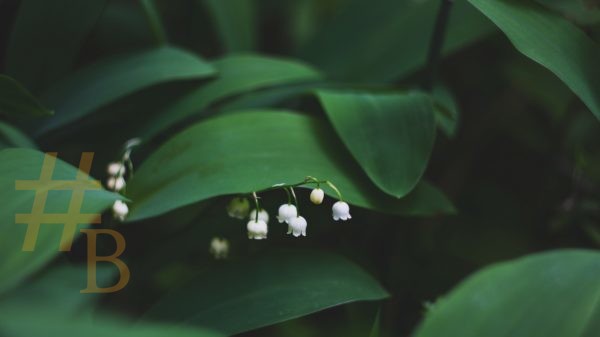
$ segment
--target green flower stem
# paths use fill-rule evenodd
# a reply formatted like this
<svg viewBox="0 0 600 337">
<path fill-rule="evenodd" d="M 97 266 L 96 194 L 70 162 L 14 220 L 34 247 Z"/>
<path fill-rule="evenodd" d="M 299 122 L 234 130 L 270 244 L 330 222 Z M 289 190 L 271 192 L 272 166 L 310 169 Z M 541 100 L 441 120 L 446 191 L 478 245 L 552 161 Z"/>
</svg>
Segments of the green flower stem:
<svg viewBox="0 0 600 337">
<path fill-rule="evenodd" d="M 252 194 L 255 204 L 256 211 L 255 218 L 255 222 L 258 222 L 258 217 L 260 209 L 258 198 L 256 192 L 252 192 Z"/>
</svg>

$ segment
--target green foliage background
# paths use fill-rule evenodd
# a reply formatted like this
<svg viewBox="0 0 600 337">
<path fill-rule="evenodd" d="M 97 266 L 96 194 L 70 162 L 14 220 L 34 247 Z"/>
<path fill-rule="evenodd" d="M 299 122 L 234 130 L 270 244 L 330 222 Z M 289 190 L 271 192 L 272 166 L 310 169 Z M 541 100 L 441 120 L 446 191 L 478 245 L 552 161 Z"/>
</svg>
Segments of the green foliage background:
<svg viewBox="0 0 600 337">
<path fill-rule="evenodd" d="M 454 0 L 443 33 L 439 62 L 427 63 L 441 2 L 437 0 L 84 0 L 0 0 L 0 305 L 0 336 L 338 336 L 399 336 L 432 337 L 461 336 L 600 337 L 600 88 L 600 4 L 594 0 Z M 123 195 L 102 191 L 86 194 L 84 209 L 90 213 L 107 210 L 116 199 L 127 200 L 131 211 L 125 223 L 115 222 L 107 211 L 99 228 L 116 228 L 127 239 L 126 262 L 133 276 L 125 290 L 111 294 L 79 294 L 86 284 L 86 239 L 80 236 L 70 253 L 59 253 L 60 226 L 43 224 L 35 252 L 21 252 L 26 225 L 15 223 L 15 214 L 29 212 L 35 193 L 15 190 L 15 180 L 37 179 L 45 151 L 60 153 L 54 179 L 74 179 L 81 152 L 95 152 L 91 177 L 106 180 L 105 165 L 121 156 L 122 144 L 136 136 L 143 141 L 131 154 L 136 170 Z M 333 181 L 351 205 L 352 221 L 334 223 L 329 210 L 337 194 L 328 186 L 323 206 L 310 205 L 307 188 L 297 190 L 302 213 L 308 220 L 308 238 L 285 236 L 285 227 L 274 219 L 278 205 L 287 201 L 283 191 L 270 189 L 274 184 L 299 182 L 308 175 Z M 268 241 L 247 241 L 244 221 L 228 218 L 225 209 L 231 197 L 257 191 L 271 216 Z M 214 260 L 207 251 L 213 236 L 227 237 L 232 247 L 228 260 Z M 71 192 L 51 191 L 46 212 L 65 212 Z M 98 279 L 101 285 L 114 285 L 118 270 L 108 264 L 99 266 Z M 99 255 L 115 251 L 111 238 L 100 241 Z"/>
</svg>

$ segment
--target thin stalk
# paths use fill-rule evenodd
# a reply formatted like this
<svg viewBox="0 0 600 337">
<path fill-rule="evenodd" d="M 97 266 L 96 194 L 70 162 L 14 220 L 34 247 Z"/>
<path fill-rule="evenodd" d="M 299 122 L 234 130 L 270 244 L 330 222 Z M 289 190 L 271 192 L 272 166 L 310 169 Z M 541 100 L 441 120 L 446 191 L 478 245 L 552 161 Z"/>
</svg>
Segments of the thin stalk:
<svg viewBox="0 0 600 337">
<path fill-rule="evenodd" d="M 140 0 L 145 15 L 151 30 L 158 46 L 163 46 L 167 44 L 166 32 L 161 20 L 159 12 L 155 5 L 154 0 Z"/>
<path fill-rule="evenodd" d="M 435 82 L 437 75 L 447 28 L 450 11 L 454 0 L 441 0 L 441 4 L 439 8 L 430 44 L 426 66 L 426 74 L 423 89 L 428 92 L 432 91 L 434 82 Z"/>
</svg>

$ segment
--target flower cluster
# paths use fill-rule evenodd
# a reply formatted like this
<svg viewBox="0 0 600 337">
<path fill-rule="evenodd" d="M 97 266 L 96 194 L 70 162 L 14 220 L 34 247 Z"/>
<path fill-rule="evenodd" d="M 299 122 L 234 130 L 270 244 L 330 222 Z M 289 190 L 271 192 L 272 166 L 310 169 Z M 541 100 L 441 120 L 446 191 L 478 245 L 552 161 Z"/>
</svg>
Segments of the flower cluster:
<svg viewBox="0 0 600 337">
<path fill-rule="evenodd" d="M 295 237 L 306 236 L 307 230 L 307 220 L 299 214 L 298 201 L 293 188 L 303 185 L 312 184 L 318 185 L 310 192 L 310 199 L 312 203 L 318 205 L 322 204 L 325 196 L 324 190 L 320 188 L 320 184 L 326 184 L 332 188 L 337 194 L 340 200 L 334 203 L 332 209 L 332 216 L 334 220 L 347 220 L 351 218 L 349 205 L 343 201 L 341 194 L 337 188 L 329 181 L 321 181 L 313 177 L 307 177 L 303 182 L 296 184 L 289 185 L 281 184 L 274 185 L 271 189 L 280 188 L 287 192 L 288 198 L 288 202 L 280 206 L 276 217 L 279 223 L 287 223 L 287 234 L 291 234 Z M 232 199 L 227 206 L 227 212 L 230 217 L 241 219 L 248 216 L 247 231 L 249 239 L 261 240 L 267 238 L 269 217 L 268 212 L 260 207 L 259 198 L 256 193 L 251 193 L 256 207 L 250 211 L 250 203 L 247 198 L 239 197 Z"/>
<path fill-rule="evenodd" d="M 106 187 L 110 190 L 117 192 L 123 192 L 126 187 L 126 173 L 130 180 L 133 175 L 133 165 L 130 157 L 133 148 L 141 143 L 140 139 L 135 138 L 126 142 L 124 145 L 123 155 L 119 161 L 108 163 L 107 170 L 108 177 L 106 183 Z M 114 218 L 120 221 L 124 221 L 130 211 L 126 203 L 121 200 L 117 200 L 113 205 L 112 210 Z"/>
</svg>

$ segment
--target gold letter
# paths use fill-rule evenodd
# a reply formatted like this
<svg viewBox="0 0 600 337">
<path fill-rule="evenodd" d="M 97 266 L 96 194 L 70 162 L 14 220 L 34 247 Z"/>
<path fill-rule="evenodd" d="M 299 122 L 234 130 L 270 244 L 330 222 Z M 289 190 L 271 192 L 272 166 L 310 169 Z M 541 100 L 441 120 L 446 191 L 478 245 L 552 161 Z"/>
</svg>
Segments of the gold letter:
<svg viewBox="0 0 600 337">
<path fill-rule="evenodd" d="M 130 277 L 130 271 L 126 264 L 121 260 L 117 258 L 124 252 L 126 244 L 125 239 L 119 232 L 108 229 L 83 229 L 80 231 L 87 235 L 88 241 L 87 251 L 88 273 L 88 281 L 87 288 L 79 292 L 84 293 L 111 293 L 116 292 L 122 289 L 128 284 Z M 104 288 L 99 288 L 97 284 L 96 273 L 97 262 L 110 262 L 117 266 L 119 270 L 120 276 L 119 282 L 115 286 Z M 107 256 L 96 256 L 97 238 L 97 234 L 107 234 L 112 236 L 115 240 L 116 246 L 116 250 L 114 254 Z"/>
</svg>

